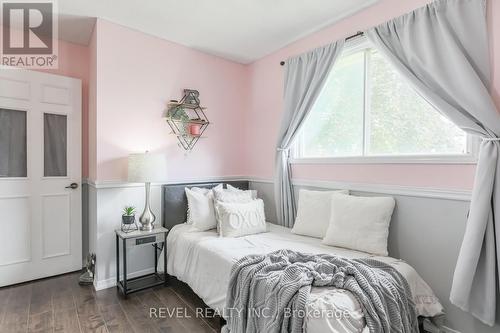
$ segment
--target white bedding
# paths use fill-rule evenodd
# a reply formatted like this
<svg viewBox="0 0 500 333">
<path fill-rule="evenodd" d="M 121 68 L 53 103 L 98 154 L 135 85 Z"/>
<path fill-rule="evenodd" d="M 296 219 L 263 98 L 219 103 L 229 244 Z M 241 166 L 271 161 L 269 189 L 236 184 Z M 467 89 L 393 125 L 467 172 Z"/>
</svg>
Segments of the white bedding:
<svg viewBox="0 0 500 333">
<path fill-rule="evenodd" d="M 190 232 L 190 226 L 182 223 L 172 228 L 167 238 L 167 272 L 188 284 L 199 297 L 210 307 L 224 314 L 225 299 L 232 265 L 239 259 L 246 255 L 253 254 L 264 254 L 281 249 L 289 249 L 309 253 L 327 253 L 349 258 L 362 258 L 371 257 L 389 264 L 394 267 L 405 277 L 409 284 L 420 316 L 432 317 L 442 313 L 443 308 L 431 290 L 414 269 L 403 261 L 389 257 L 380 257 L 361 252 L 323 245 L 320 239 L 292 234 L 289 229 L 272 224 L 267 224 L 270 232 L 235 238 L 220 238 L 214 230 L 203 232 Z M 352 333 L 367 332 L 361 307 L 353 295 L 349 292 L 330 287 L 313 287 L 305 310 L 319 310 L 323 313 L 338 313 L 346 310 L 350 315 L 337 318 L 330 316 L 306 316 L 304 323 L 304 332 L 312 333 L 321 332 Z M 159 261 L 158 270 L 163 272 L 163 262 Z"/>
</svg>

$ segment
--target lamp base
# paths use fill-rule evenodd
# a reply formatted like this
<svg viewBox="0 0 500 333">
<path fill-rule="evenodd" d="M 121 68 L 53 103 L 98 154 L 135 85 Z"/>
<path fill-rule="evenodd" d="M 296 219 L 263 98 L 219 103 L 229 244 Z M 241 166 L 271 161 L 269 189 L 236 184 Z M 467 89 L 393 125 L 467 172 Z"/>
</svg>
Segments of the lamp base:
<svg viewBox="0 0 500 333">
<path fill-rule="evenodd" d="M 145 224 L 140 227 L 140 230 L 143 231 L 152 231 L 154 229 L 154 225 L 150 223 L 151 224 Z"/>
<path fill-rule="evenodd" d="M 150 183 L 146 183 L 145 185 L 146 195 L 145 206 L 144 210 L 139 219 L 139 221 L 141 225 L 140 230 L 143 231 L 151 231 L 155 228 L 154 227 L 153 223 L 155 222 L 156 218 L 152 211 L 151 212 L 150 203 Z"/>
</svg>

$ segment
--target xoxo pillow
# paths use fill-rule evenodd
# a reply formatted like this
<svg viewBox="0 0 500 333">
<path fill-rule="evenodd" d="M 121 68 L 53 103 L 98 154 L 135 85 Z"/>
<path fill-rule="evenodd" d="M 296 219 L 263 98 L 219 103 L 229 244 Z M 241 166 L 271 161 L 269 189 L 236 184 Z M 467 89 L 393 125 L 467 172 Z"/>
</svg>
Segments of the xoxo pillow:
<svg viewBox="0 0 500 333">
<path fill-rule="evenodd" d="M 216 209 L 219 220 L 219 232 L 221 237 L 239 237 L 253 234 L 262 233 L 267 231 L 264 209 L 264 204 L 261 198 L 244 203 L 234 203 L 216 202 Z"/>
</svg>

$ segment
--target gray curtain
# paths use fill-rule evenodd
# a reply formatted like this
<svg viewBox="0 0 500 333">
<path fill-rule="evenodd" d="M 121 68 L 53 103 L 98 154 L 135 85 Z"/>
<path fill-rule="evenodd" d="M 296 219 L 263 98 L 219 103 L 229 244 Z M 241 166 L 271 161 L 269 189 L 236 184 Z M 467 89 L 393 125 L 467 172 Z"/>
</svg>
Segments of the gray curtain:
<svg viewBox="0 0 500 333">
<path fill-rule="evenodd" d="M 284 112 L 278 138 L 276 158 L 275 185 L 275 193 L 278 221 L 282 226 L 292 227 L 296 212 L 295 203 L 291 181 L 291 175 L 289 161 L 290 148 L 305 118 L 317 99 L 332 67 L 343 49 L 344 41 L 342 40 L 324 47 L 318 48 L 310 52 L 287 60 L 285 66 L 284 93 Z"/>
<path fill-rule="evenodd" d="M 450 298 L 451 302 L 462 309 L 471 313 L 486 324 L 493 325 L 495 321 L 496 292 L 497 278 L 496 273 L 500 258 L 500 251 L 496 248 L 495 241 L 500 247 L 500 224 L 497 220 L 500 213 L 500 176 L 499 153 L 500 117 L 489 93 L 490 79 L 490 68 L 488 44 L 485 0 L 440 0 L 432 3 L 411 13 L 369 30 L 365 33 L 377 48 L 416 89 L 423 97 L 457 125 L 467 132 L 478 135 L 484 138 L 481 144 L 469 215 L 464 237 L 456 266 Z"/>
<path fill-rule="evenodd" d="M 4 109 L 0 109 L 0 177 L 27 177 L 27 139 L 26 111 L 21 111 Z"/>
<path fill-rule="evenodd" d="M 44 176 L 48 177 L 67 176 L 67 115 L 50 114 L 46 113 L 44 115 Z"/>
</svg>

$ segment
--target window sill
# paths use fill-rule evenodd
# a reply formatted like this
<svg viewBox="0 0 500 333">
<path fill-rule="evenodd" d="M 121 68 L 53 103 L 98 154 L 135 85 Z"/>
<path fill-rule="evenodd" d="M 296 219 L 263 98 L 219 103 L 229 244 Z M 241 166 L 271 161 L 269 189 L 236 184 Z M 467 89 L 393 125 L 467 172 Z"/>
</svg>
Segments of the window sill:
<svg viewBox="0 0 500 333">
<path fill-rule="evenodd" d="M 441 155 L 442 156 L 375 156 L 353 157 L 322 158 L 292 158 L 289 163 L 296 164 L 314 165 L 317 164 L 458 164 L 456 165 L 465 164 L 477 164 L 477 157 L 472 155 L 457 155 L 445 156 Z"/>
</svg>

